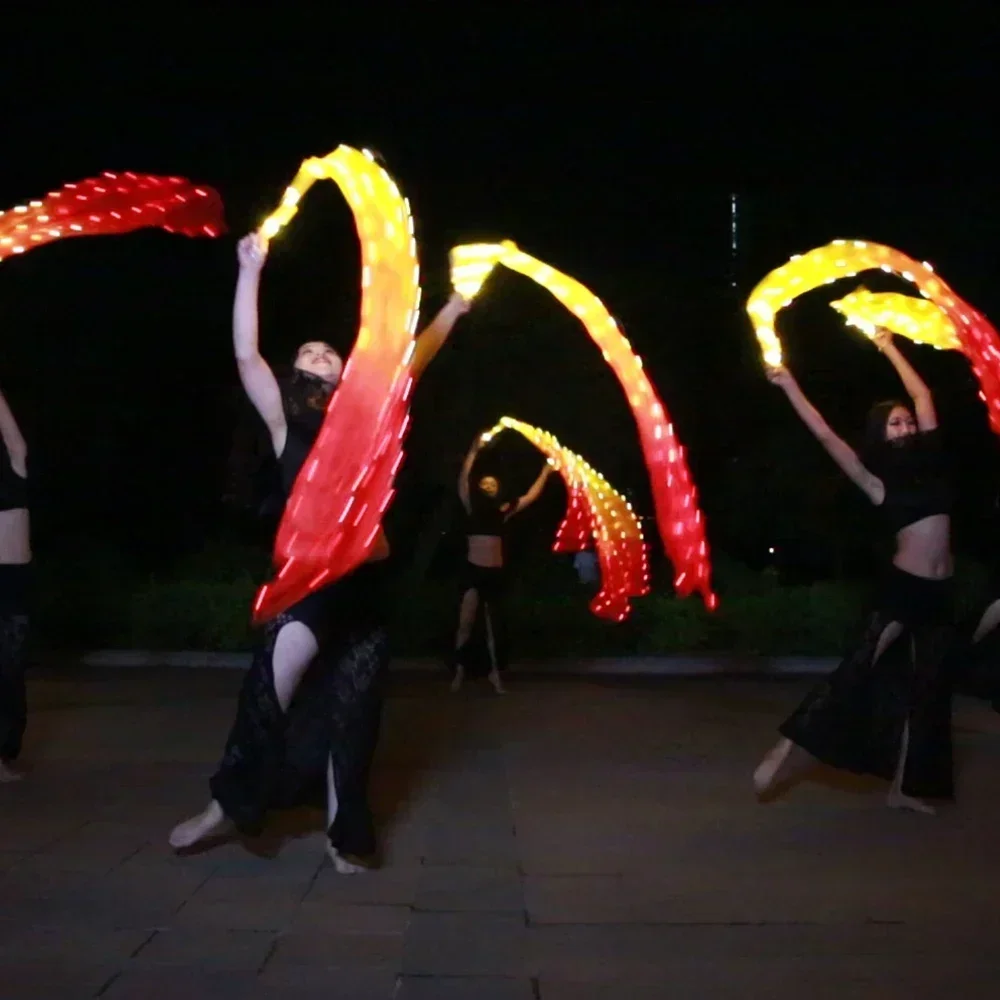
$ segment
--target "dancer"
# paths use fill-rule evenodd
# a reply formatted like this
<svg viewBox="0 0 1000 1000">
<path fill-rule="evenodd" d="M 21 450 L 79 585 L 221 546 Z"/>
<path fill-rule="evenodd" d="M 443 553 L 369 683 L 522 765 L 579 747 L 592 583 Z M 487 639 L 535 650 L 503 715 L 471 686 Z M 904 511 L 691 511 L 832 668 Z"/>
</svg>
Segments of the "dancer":
<svg viewBox="0 0 1000 1000">
<path fill-rule="evenodd" d="M 953 797 L 950 691 L 944 667 L 953 640 L 950 525 L 953 497 L 932 394 L 893 343 L 891 333 L 880 329 L 874 341 L 895 368 L 914 406 L 894 401 L 877 404 L 870 413 L 868 447 L 861 457 L 836 436 L 784 367 L 771 370 L 769 379 L 784 390 L 795 411 L 841 468 L 883 513 L 886 526 L 895 534 L 896 552 L 859 646 L 811 692 L 780 728 L 782 738 L 754 772 L 754 785 L 760 796 L 818 763 L 891 780 L 887 805 L 933 814 L 924 797 Z M 909 656 L 902 675 L 883 656 L 898 641 L 907 643 Z"/>
<path fill-rule="evenodd" d="M 528 491 L 513 504 L 502 501 L 500 484 L 494 475 L 485 475 L 479 479 L 475 493 L 470 492 L 470 474 L 477 457 L 490 436 L 485 432 L 475 440 L 464 460 L 459 479 L 458 492 L 467 516 L 467 557 L 460 580 L 462 593 L 453 656 L 454 675 L 451 690 L 456 693 L 461 687 L 469 665 L 467 661 L 474 627 L 480 607 L 483 611 L 487 650 L 490 662 L 489 680 L 498 695 L 505 692 L 500 673 L 506 665 L 507 653 L 506 623 L 503 612 L 504 582 L 504 553 L 503 534 L 506 521 L 536 502 L 554 468 L 547 462 Z"/>
<path fill-rule="evenodd" d="M 28 627 L 27 599 L 28 577 L 31 558 L 27 485 L 27 446 L 5 396 L 0 392 L 0 526 L 0 783 L 20 780 L 24 773 L 14 764 L 20 753 L 26 724 L 25 649 Z"/>
<path fill-rule="evenodd" d="M 340 873 L 364 871 L 362 860 L 375 854 L 375 830 L 367 798 L 368 776 L 379 732 L 384 674 L 388 663 L 386 572 L 389 544 L 381 529 L 367 562 L 347 576 L 300 601 L 267 625 L 241 690 L 237 712 L 222 760 L 210 783 L 213 799 L 201 813 L 175 827 L 169 843 L 180 850 L 223 831 L 230 822 L 242 833 L 253 836 L 261 831 L 267 810 L 327 799 L 328 853 Z M 242 386 L 267 427 L 279 466 L 286 500 L 319 431 L 344 365 L 329 344 L 309 341 L 298 349 L 290 382 L 281 387 L 258 349 L 258 288 L 267 248 L 255 233 L 242 239 L 237 250 L 240 267 L 233 313 L 234 345 Z M 456 293 L 417 340 L 410 370 L 417 379 L 470 305 Z"/>
</svg>

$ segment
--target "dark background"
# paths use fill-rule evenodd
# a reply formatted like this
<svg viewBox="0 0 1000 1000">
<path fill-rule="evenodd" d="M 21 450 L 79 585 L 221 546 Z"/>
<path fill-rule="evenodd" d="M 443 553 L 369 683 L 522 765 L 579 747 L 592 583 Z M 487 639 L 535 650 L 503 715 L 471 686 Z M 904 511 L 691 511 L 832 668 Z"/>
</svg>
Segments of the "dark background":
<svg viewBox="0 0 1000 1000">
<path fill-rule="evenodd" d="M 587 5 L 585 14 L 528 4 L 425 5 L 386 5 L 365 16 L 325 7 L 206 5 L 63 14 L 62 6 L 9 16 L 1 80 L 0 202 L 6 207 L 107 169 L 183 175 L 221 191 L 231 234 L 199 242 L 150 230 L 120 238 L 66 240 L 0 266 L 0 380 L 30 440 L 37 550 L 43 555 L 96 544 L 149 571 L 250 528 L 236 509 L 223 503 L 234 430 L 247 420 L 231 356 L 229 314 L 236 271 L 234 241 L 265 217 L 305 156 L 325 154 L 342 142 L 377 149 L 415 208 L 422 259 L 425 322 L 448 296 L 447 249 L 456 242 L 507 237 L 592 287 L 622 322 L 688 446 L 714 549 L 759 568 L 776 558 L 790 579 L 852 574 L 866 568 L 871 522 L 864 506 L 765 379 L 743 303 L 754 283 L 789 256 L 838 238 L 874 239 L 926 260 L 987 316 L 1000 317 L 995 251 L 1000 230 L 996 145 L 996 13 L 916 15 L 912 5 L 856 18 L 848 8 L 778 20 L 743 9 Z M 494 277 L 420 385 L 394 522 L 399 546 L 412 546 L 435 503 L 453 492 L 458 466 L 473 435 L 506 413 L 550 429 L 648 509 L 646 476 L 625 397 L 586 335 L 548 294 L 516 275 Z M 322 337 L 349 352 L 358 304 L 357 247 L 349 213 L 333 185 L 317 185 L 293 225 L 273 246 L 262 293 L 262 348 L 269 360 L 284 363 L 303 339 Z M 804 298 L 781 319 L 790 366 L 835 427 L 854 441 L 870 403 L 899 391 L 888 365 L 824 303 L 847 290 L 838 286 Z M 957 543 L 979 555 L 991 525 L 997 450 L 963 358 L 904 345 L 935 392 L 964 486 Z M 538 467 L 531 453 L 509 441 L 495 459 L 510 484 L 527 485 Z M 550 536 L 563 502 L 553 489 L 532 516 L 532 533 Z M 738 252 L 731 254 L 730 199 L 738 197 Z"/>
</svg>

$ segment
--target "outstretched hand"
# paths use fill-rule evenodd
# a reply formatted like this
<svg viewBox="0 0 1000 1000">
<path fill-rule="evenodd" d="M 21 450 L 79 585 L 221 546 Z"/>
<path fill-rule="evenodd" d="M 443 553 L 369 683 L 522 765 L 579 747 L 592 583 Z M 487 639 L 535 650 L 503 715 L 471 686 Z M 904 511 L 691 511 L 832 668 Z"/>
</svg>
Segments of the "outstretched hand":
<svg viewBox="0 0 1000 1000">
<path fill-rule="evenodd" d="M 888 347 L 893 346 L 893 332 L 883 327 L 876 327 L 872 340 L 880 351 L 884 351 Z"/>
<path fill-rule="evenodd" d="M 256 231 L 242 238 L 237 245 L 237 257 L 241 269 L 260 271 L 267 257 L 267 247 Z"/>
<path fill-rule="evenodd" d="M 459 315 L 463 315 L 469 312 L 472 305 L 472 301 L 463 297 L 459 292 L 454 291 L 449 299 L 448 305 Z"/>
<path fill-rule="evenodd" d="M 771 383 L 784 389 L 794 384 L 794 379 L 790 372 L 782 365 L 767 368 L 767 378 Z"/>
</svg>

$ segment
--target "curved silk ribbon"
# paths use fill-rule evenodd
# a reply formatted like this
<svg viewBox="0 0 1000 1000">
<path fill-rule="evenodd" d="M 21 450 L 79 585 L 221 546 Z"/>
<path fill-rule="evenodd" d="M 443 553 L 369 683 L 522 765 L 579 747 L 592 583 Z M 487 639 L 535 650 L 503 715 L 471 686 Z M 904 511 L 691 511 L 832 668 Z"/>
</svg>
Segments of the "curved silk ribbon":
<svg viewBox="0 0 1000 1000">
<path fill-rule="evenodd" d="M 746 306 L 767 366 L 782 364 L 782 348 L 774 328 L 777 314 L 802 294 L 818 287 L 875 268 L 898 275 L 916 286 L 922 296 L 935 305 L 946 316 L 947 323 L 937 321 L 936 346 L 957 348 L 967 357 L 980 384 L 980 398 L 986 402 L 991 428 L 1000 435 L 1000 337 L 985 316 L 957 295 L 934 271 L 930 264 L 918 262 L 892 247 L 870 242 L 838 240 L 828 245 L 791 258 L 789 262 L 769 273 L 751 292 Z M 863 313 L 871 304 L 859 301 L 861 323 L 872 323 Z M 895 331 L 909 337 L 907 324 L 903 323 Z M 840 310 L 847 315 L 855 307 L 852 303 Z M 923 336 L 930 337 L 929 327 L 921 327 Z M 953 342 L 947 324 L 955 334 Z"/>
<path fill-rule="evenodd" d="M 483 438 L 485 442 L 505 430 L 517 431 L 538 448 L 564 480 L 569 498 L 566 514 L 557 532 L 553 550 L 559 553 L 583 551 L 593 539 L 601 569 L 602 587 L 588 605 L 596 616 L 617 621 L 625 620 L 631 609 L 629 599 L 649 593 L 649 575 L 646 548 L 639 520 L 627 500 L 612 487 L 604 477 L 580 456 L 564 446 L 550 433 L 505 415 Z"/>
<path fill-rule="evenodd" d="M 38 200 L 0 212 L 0 261 L 9 256 L 21 254 L 61 238 L 123 234 L 147 227 L 155 227 L 193 237 L 201 236 L 216 237 L 225 231 L 222 201 L 215 189 L 195 185 L 183 178 L 140 174 L 107 172 L 98 177 L 68 184 Z"/>
<path fill-rule="evenodd" d="M 711 572 L 704 520 L 682 447 L 678 441 L 667 412 L 630 345 L 603 303 L 586 286 L 519 249 L 514 243 L 508 241 L 498 244 L 474 244 L 455 247 L 452 251 L 452 284 L 465 299 L 473 299 L 497 263 L 527 276 L 549 291 L 580 320 L 623 386 L 638 427 L 642 449 L 651 480 L 658 526 L 664 548 L 675 569 L 674 588 L 683 597 L 699 591 L 708 609 L 717 607 L 717 598 L 710 587 Z"/>
<path fill-rule="evenodd" d="M 280 523 L 275 545 L 276 578 L 260 588 L 254 604 L 254 620 L 259 623 L 274 617 L 304 597 L 352 571 L 370 555 L 386 509 L 392 499 L 394 479 L 403 459 L 402 442 L 409 424 L 408 404 L 413 382 L 409 370 L 420 299 L 418 258 L 409 205 L 392 179 L 370 153 L 342 145 L 325 157 L 305 160 L 281 203 L 259 230 L 265 241 L 274 237 L 296 214 L 301 197 L 316 180 L 325 178 L 336 182 L 352 209 L 361 246 L 362 264 L 362 302 L 358 336 L 314 445 L 298 475 Z"/>
</svg>

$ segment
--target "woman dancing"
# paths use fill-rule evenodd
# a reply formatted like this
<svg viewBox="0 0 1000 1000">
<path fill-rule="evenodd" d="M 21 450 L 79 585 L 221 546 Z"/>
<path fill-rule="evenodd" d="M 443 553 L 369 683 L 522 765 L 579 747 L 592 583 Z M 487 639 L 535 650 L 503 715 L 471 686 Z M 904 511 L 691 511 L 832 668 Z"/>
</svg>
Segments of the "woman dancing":
<svg viewBox="0 0 1000 1000">
<path fill-rule="evenodd" d="M 488 677 L 497 694 L 505 693 L 500 674 L 506 665 L 507 651 L 506 625 L 502 605 L 504 594 L 504 554 L 503 533 L 507 521 L 531 505 L 541 494 L 553 468 L 548 462 L 528 491 L 513 504 L 502 501 L 498 479 L 490 474 L 479 479 L 475 493 L 470 492 L 470 476 L 473 465 L 489 436 L 484 433 L 475 440 L 464 461 L 459 478 L 458 493 L 467 516 L 467 556 L 460 580 L 462 594 L 453 656 L 454 678 L 450 689 L 456 693 L 461 687 L 469 665 L 467 659 L 478 611 L 482 608 L 490 667 Z"/>
<path fill-rule="evenodd" d="M 14 765 L 20 753 L 26 724 L 25 649 L 28 627 L 27 600 L 28 578 L 31 557 L 27 490 L 26 443 L 4 395 L 0 392 L 0 530 L 0 783 L 20 780 L 24 773 Z"/>
<path fill-rule="evenodd" d="M 883 513 L 885 524 L 895 535 L 896 553 L 858 647 L 811 692 L 780 728 L 782 737 L 754 773 L 754 786 L 761 796 L 819 763 L 890 780 L 888 806 L 933 814 L 924 797 L 953 797 L 950 689 L 944 667 L 953 640 L 950 527 L 953 494 L 931 392 L 892 342 L 891 333 L 880 329 L 875 342 L 895 368 L 914 406 L 894 401 L 877 404 L 869 415 L 868 446 L 861 459 L 829 426 L 804 395 L 790 373 L 782 367 L 770 372 L 770 380 L 784 390 L 793 408 L 839 466 Z M 892 644 L 906 641 L 909 655 L 904 672 L 893 671 L 882 657 Z"/>
<path fill-rule="evenodd" d="M 374 825 L 367 798 L 368 777 L 379 731 L 383 684 L 389 653 L 385 622 L 387 616 L 385 579 L 389 544 L 381 529 L 368 561 L 346 577 L 306 597 L 266 626 L 241 690 L 237 712 L 222 760 L 210 783 L 212 799 L 204 811 L 177 826 L 170 835 L 170 845 L 180 850 L 223 831 L 230 823 L 246 836 L 259 834 L 268 810 L 326 799 L 329 855 L 340 873 L 363 871 L 362 860 L 376 853 Z M 242 386 L 267 427 L 279 467 L 286 501 L 316 438 L 342 371 L 342 360 L 326 342 L 307 342 L 298 349 L 290 382 L 282 388 L 258 349 L 258 288 L 267 250 L 255 233 L 242 239 L 237 250 L 240 267 L 233 312 L 234 347 Z M 410 370 L 417 379 L 470 305 L 455 294 L 417 340 Z"/>
</svg>

